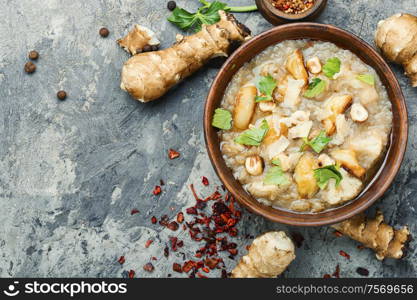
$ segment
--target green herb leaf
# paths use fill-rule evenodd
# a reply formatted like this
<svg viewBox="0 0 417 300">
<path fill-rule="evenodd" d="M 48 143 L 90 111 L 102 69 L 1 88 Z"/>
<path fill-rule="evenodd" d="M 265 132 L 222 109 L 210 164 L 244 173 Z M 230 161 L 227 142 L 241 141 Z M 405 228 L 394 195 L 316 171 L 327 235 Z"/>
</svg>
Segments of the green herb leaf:
<svg viewBox="0 0 417 300">
<path fill-rule="evenodd" d="M 258 82 L 257 84 L 257 88 L 261 96 L 257 96 L 255 99 L 255 102 L 267 101 L 271 101 L 272 99 L 272 94 L 277 84 L 276 80 L 270 75 L 266 75 L 268 76 L 262 76 Z"/>
<path fill-rule="evenodd" d="M 269 168 L 264 178 L 264 181 L 262 181 L 266 184 L 275 185 L 280 185 L 287 184 L 288 182 L 288 180 L 285 174 L 280 166 L 274 166 L 270 168 Z"/>
<path fill-rule="evenodd" d="M 309 141 L 307 138 L 303 138 L 304 142 L 304 143 L 301 147 L 301 151 L 304 151 L 304 149 L 306 146 L 310 146 L 316 153 L 320 153 L 327 145 L 331 140 L 331 138 L 326 135 L 325 131 L 321 131 L 316 137 Z"/>
<path fill-rule="evenodd" d="M 259 146 L 269 129 L 269 128 L 268 124 L 266 120 L 263 120 L 260 127 L 258 128 L 252 128 L 245 131 L 237 137 L 234 141 L 237 143 L 250 146 Z"/>
<path fill-rule="evenodd" d="M 343 178 L 340 172 L 337 167 L 338 166 L 332 165 L 331 165 L 320 168 L 314 170 L 314 177 L 315 177 L 317 181 L 317 185 L 322 189 L 326 188 L 327 185 L 330 179 L 335 179 L 336 183 L 336 186 L 338 186 Z"/>
<path fill-rule="evenodd" d="M 275 159 L 271 161 L 271 163 L 277 166 L 281 167 L 281 161 L 279 159 Z"/>
<path fill-rule="evenodd" d="M 172 13 L 168 20 L 183 30 L 193 29 L 200 32 L 202 24 L 206 24 L 210 25 L 216 23 L 220 20 L 219 10 L 228 10 L 227 4 L 215 1 L 211 3 L 207 2 L 194 13 L 192 13 L 182 8 L 176 7 Z"/>
<path fill-rule="evenodd" d="M 363 82 L 373 86 L 375 83 L 375 79 L 373 75 L 369 74 L 364 74 L 356 76 L 356 80 L 357 79 Z"/>
<path fill-rule="evenodd" d="M 213 117 L 212 122 L 212 126 L 213 126 L 220 129 L 226 130 L 230 130 L 232 127 L 231 122 L 232 124 L 232 115 L 229 111 L 222 108 L 217 108 Z"/>
<path fill-rule="evenodd" d="M 309 84 L 307 89 L 305 93 L 304 92 L 304 97 L 309 98 L 313 98 L 317 96 L 323 92 L 325 90 L 326 86 L 326 82 L 323 80 L 319 78 L 314 78 Z"/>
<path fill-rule="evenodd" d="M 333 79 L 333 76 L 338 73 L 340 72 L 341 62 L 339 58 L 335 57 L 328 59 L 323 67 L 323 71 L 326 77 Z"/>
</svg>

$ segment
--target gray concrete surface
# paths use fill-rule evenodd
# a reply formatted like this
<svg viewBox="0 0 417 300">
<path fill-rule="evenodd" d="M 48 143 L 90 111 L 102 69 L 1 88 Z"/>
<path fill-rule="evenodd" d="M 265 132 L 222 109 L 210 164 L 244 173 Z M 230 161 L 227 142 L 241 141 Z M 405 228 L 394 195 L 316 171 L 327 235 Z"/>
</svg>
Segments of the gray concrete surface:
<svg viewBox="0 0 417 300">
<path fill-rule="evenodd" d="M 139 277 L 185 276 L 171 272 L 173 261 L 183 261 L 180 253 L 172 254 L 167 260 L 162 254 L 170 231 L 150 224 L 150 216 L 173 215 L 194 201 L 187 184 L 194 183 L 201 194 L 210 194 L 219 182 L 208 160 L 202 134 L 202 114 L 205 97 L 217 69 L 205 68 L 160 100 L 146 105 L 133 100 L 119 88 L 120 67 L 129 56 L 114 43 L 135 23 L 146 25 L 157 31 L 165 47 L 169 46 L 179 31 L 166 21 L 168 14 L 165 0 L 94 0 L 86 1 L 42 0 L 0 0 L 0 216 L 0 276 L 121 277 L 124 270 L 134 269 Z M 335 270 L 336 265 L 340 264 L 342 277 L 357 277 L 356 267 L 367 267 L 372 277 L 415 277 L 417 268 L 416 244 L 412 241 L 408 256 L 400 261 L 378 261 L 370 250 L 358 251 L 356 243 L 346 238 L 336 238 L 329 228 L 293 228 L 272 223 L 246 212 L 239 228 L 241 233 L 236 241 L 242 254 L 249 241 L 243 238 L 246 234 L 255 235 L 271 229 L 282 229 L 301 232 L 305 238 L 303 246 L 297 250 L 297 258 L 283 277 L 320 277 Z M 409 224 L 412 233 L 417 231 L 417 176 L 416 105 L 417 89 L 410 88 L 400 68 L 393 66 L 407 99 L 410 121 L 409 145 L 402 168 L 390 190 L 377 204 L 384 212 L 391 225 Z M 333 24 L 351 31 L 371 43 L 377 21 L 397 12 L 417 13 L 416 0 L 391 1 L 331 0 L 319 22 Z M 271 27 L 258 13 L 237 15 L 256 34 Z M 23 71 L 27 52 L 33 48 L 40 52 L 37 72 L 29 77 Z M 186 244 L 182 250 L 191 259 L 196 247 L 182 232 L 177 231 Z M 161 197 L 155 197 L 150 193 L 161 178 L 166 182 Z M 142 266 L 156 255 L 155 271 L 150 274 L 143 271 Z M 167 148 L 174 148 L 181 152 L 181 158 L 170 162 L 167 157 Z M 67 90 L 69 97 L 65 102 L 59 102 L 54 94 L 61 89 Z M 179 5 L 192 9 L 198 6 L 196 0 L 178 0 Z M 107 39 L 100 38 L 98 31 L 104 25 L 112 31 Z M 211 187 L 203 187 L 200 179 L 203 175 L 209 177 Z M 156 241 L 146 250 L 143 243 L 151 237 Z M 349 261 L 337 253 L 342 249 L 352 256 Z M 116 261 L 121 254 L 127 258 L 122 267 Z M 249 4 L 251 0 L 227 1 L 232 4 Z M 229 271 L 236 262 L 225 258 Z M 139 209 L 140 213 L 130 217 L 131 208 Z"/>
</svg>

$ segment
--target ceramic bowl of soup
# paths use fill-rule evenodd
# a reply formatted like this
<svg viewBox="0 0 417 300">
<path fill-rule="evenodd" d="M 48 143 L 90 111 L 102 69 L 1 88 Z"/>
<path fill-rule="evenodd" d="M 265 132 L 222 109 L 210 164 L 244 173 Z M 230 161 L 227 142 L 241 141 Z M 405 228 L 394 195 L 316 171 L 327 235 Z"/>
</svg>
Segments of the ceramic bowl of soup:
<svg viewBox="0 0 417 300">
<path fill-rule="evenodd" d="M 330 25 L 310 23 L 295 23 L 274 28 L 255 37 L 236 50 L 220 70 L 210 89 L 205 106 L 204 123 L 205 139 L 209 156 L 220 179 L 241 204 L 250 210 L 272 221 L 299 226 L 317 226 L 340 222 L 363 211 L 383 195 L 390 185 L 399 169 L 406 149 L 408 126 L 406 104 L 398 82 L 390 68 L 377 52 L 363 40 L 348 32 Z"/>
</svg>

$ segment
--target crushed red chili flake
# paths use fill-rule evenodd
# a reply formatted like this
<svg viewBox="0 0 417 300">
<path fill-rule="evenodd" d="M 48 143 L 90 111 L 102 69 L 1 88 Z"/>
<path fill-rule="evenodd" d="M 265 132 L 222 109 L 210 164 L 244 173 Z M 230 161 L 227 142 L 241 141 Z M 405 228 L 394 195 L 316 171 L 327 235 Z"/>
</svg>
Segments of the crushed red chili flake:
<svg viewBox="0 0 417 300">
<path fill-rule="evenodd" d="M 365 248 L 363 245 L 359 245 L 358 244 L 357 249 L 362 250 Z"/>
<path fill-rule="evenodd" d="M 206 266 L 210 268 L 210 269 L 214 269 L 218 265 L 220 261 L 219 259 L 211 258 L 207 257 L 209 258 L 206 258 L 204 262 Z"/>
<path fill-rule="evenodd" d="M 157 258 L 153 256 L 154 257 L 151 257 L 152 260 L 157 261 Z"/>
<path fill-rule="evenodd" d="M 173 271 L 180 273 L 184 273 L 183 272 L 181 265 L 177 263 L 173 263 Z"/>
<path fill-rule="evenodd" d="M 192 261 L 190 260 L 186 262 L 185 262 L 182 268 L 183 272 L 188 273 L 195 265 L 196 264 Z"/>
<path fill-rule="evenodd" d="M 164 256 L 167 257 L 169 256 L 169 249 L 167 245 L 164 249 Z"/>
<path fill-rule="evenodd" d="M 165 185 L 165 183 L 161 178 L 160 180 L 160 185 L 163 186 Z"/>
<path fill-rule="evenodd" d="M 139 210 L 136 209 L 132 209 L 131 211 L 131 215 L 133 215 L 139 213 Z"/>
<path fill-rule="evenodd" d="M 203 176 L 202 179 L 202 184 L 206 186 L 210 185 L 209 184 L 209 182 L 207 178 L 207 177 Z"/>
<path fill-rule="evenodd" d="M 179 224 L 182 224 L 184 220 L 184 216 L 183 212 L 179 212 L 177 215 L 177 218 L 176 219 Z"/>
<path fill-rule="evenodd" d="M 232 255 L 234 256 L 237 255 L 238 251 L 237 249 L 228 249 L 228 252 Z"/>
<path fill-rule="evenodd" d="M 174 221 L 170 222 L 167 226 L 167 228 L 168 228 L 173 231 L 176 231 L 179 227 L 178 223 Z"/>
<path fill-rule="evenodd" d="M 144 270 L 148 272 L 153 272 L 154 268 L 153 264 L 149 262 L 150 263 L 145 264 L 143 267 Z"/>
<path fill-rule="evenodd" d="M 344 234 L 339 231 L 334 231 L 333 234 L 337 237 L 342 237 L 343 235 Z"/>
<path fill-rule="evenodd" d="M 325 274 L 324 273 L 323 278 L 327 278 L 325 279 L 330 278 L 331 278 L 331 275 L 329 274 Z"/>
<path fill-rule="evenodd" d="M 173 149 L 169 149 L 168 154 L 169 159 L 173 160 L 174 159 L 179 157 L 180 155 L 180 153 Z"/>
<path fill-rule="evenodd" d="M 362 276 L 367 276 L 369 275 L 369 271 L 367 269 L 360 267 L 359 266 L 356 270 L 357 273 Z"/>
<path fill-rule="evenodd" d="M 157 185 L 157 187 L 156 185 L 153 191 L 154 196 L 155 195 L 159 195 L 161 192 L 162 191 L 160 186 Z"/>
<path fill-rule="evenodd" d="M 196 192 L 193 184 L 190 184 L 190 188 L 196 201 L 199 200 L 201 200 L 198 196 Z"/>
<path fill-rule="evenodd" d="M 312 8 L 314 4 L 314 0 L 271 0 L 272 5 L 279 10 L 285 13 L 292 14 L 299 14 L 303 13 Z"/>
<path fill-rule="evenodd" d="M 226 270 L 224 269 L 222 269 L 221 274 L 221 278 L 228 278 L 228 274 Z"/>
<path fill-rule="evenodd" d="M 120 264 L 124 264 L 125 262 L 125 257 L 124 256 L 120 256 L 118 260 L 118 261 Z"/>
<path fill-rule="evenodd" d="M 340 255 L 348 259 L 350 259 L 350 255 L 345 252 L 346 251 L 340 250 L 339 253 Z"/>
<path fill-rule="evenodd" d="M 151 223 L 154 224 L 158 223 L 157 222 L 157 219 L 154 215 L 151 219 Z"/>
<path fill-rule="evenodd" d="M 145 244 L 145 248 L 148 248 L 153 242 L 153 240 L 149 240 L 151 239 L 147 240 Z"/>
<path fill-rule="evenodd" d="M 128 278 L 132 279 L 133 278 L 135 277 L 135 271 L 134 270 L 130 270 L 128 273 Z"/>
<path fill-rule="evenodd" d="M 203 267 L 202 269 L 205 273 L 209 273 L 210 271 L 210 269 L 206 267 Z"/>
<path fill-rule="evenodd" d="M 181 240 L 180 240 L 177 242 L 177 246 L 181 248 L 182 246 L 183 248 L 184 242 Z"/>
<path fill-rule="evenodd" d="M 187 214 L 197 215 L 197 213 L 198 213 L 196 208 L 194 207 L 189 207 L 191 208 L 187 208 L 186 211 Z"/>
<path fill-rule="evenodd" d="M 340 268 L 339 263 L 336 267 L 335 272 L 331 275 L 336 278 L 340 278 Z"/>
<path fill-rule="evenodd" d="M 199 278 L 207 278 L 207 277 L 198 272 L 197 275 Z"/>
</svg>

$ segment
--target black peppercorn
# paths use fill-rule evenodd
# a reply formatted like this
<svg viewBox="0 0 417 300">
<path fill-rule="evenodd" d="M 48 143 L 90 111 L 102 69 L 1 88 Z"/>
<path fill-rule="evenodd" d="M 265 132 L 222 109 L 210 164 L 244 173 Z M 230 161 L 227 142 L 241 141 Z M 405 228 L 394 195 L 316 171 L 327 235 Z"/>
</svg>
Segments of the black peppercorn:
<svg viewBox="0 0 417 300">
<path fill-rule="evenodd" d="M 30 51 L 28 55 L 29 59 L 33 60 L 37 60 L 39 57 L 39 53 L 37 51 L 31 50 L 33 51 Z"/>
<path fill-rule="evenodd" d="M 367 269 L 360 267 L 358 267 L 356 271 L 359 275 L 363 276 L 367 276 L 369 275 L 369 271 Z"/>
<path fill-rule="evenodd" d="M 36 70 L 36 66 L 35 64 L 31 62 L 27 62 L 24 67 L 24 71 L 29 74 L 34 73 Z"/>
<path fill-rule="evenodd" d="M 65 91 L 61 90 L 62 91 L 58 91 L 57 96 L 58 99 L 62 101 L 66 99 L 67 95 Z"/>
<path fill-rule="evenodd" d="M 167 8 L 171 11 L 173 11 L 176 7 L 176 2 L 174 1 L 169 1 L 167 4 Z"/>
<path fill-rule="evenodd" d="M 99 31 L 99 34 L 103 37 L 107 37 L 109 34 L 110 33 L 108 29 L 103 27 L 103 29 L 102 27 Z"/>
</svg>

